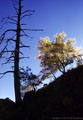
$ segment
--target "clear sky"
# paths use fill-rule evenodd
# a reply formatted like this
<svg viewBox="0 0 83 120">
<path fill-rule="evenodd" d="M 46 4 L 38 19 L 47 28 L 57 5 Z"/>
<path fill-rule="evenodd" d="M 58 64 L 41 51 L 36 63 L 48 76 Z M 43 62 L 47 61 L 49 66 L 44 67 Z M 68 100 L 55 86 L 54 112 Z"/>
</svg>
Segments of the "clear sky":
<svg viewBox="0 0 83 120">
<path fill-rule="evenodd" d="M 69 37 L 76 38 L 77 40 L 77 46 L 81 47 L 83 48 L 83 10 L 83 0 L 23 0 L 24 9 L 34 9 L 35 11 L 35 13 L 30 17 L 26 17 L 28 18 L 23 21 L 26 23 L 27 23 L 27 28 L 36 28 L 40 29 L 40 28 L 44 30 L 43 32 L 30 32 L 29 30 L 28 34 L 32 37 L 32 39 L 28 38 L 24 39 L 25 44 L 29 45 L 32 47 L 30 48 L 22 51 L 24 51 L 25 56 L 29 56 L 31 58 L 21 61 L 20 65 L 26 67 L 27 65 L 32 69 L 33 73 L 37 74 L 41 70 L 39 61 L 36 59 L 34 59 L 38 54 L 36 47 L 41 36 L 42 37 L 47 36 L 51 37 L 51 40 L 55 39 L 52 36 L 59 32 L 63 32 L 64 31 L 68 36 Z M 13 100 L 14 100 L 14 93 L 13 76 L 9 74 L 7 75 L 1 79 L 0 80 L 0 98 L 4 98 L 8 97 Z M 11 0 L 0 0 L 0 22 L 1 20 L 1 18 L 10 15 L 14 15 L 15 12 L 14 11 L 13 6 L 11 2 Z M 8 69 L 8 70 L 10 69 L 10 65 L 2 66 L 1 65 L 2 60 L 1 62 L 0 60 L 0 72 L 4 71 Z M 6 25 L 6 26 L 7 28 L 12 26 Z M 0 28 L 1 26 L 1 22 L 0 23 Z"/>
</svg>

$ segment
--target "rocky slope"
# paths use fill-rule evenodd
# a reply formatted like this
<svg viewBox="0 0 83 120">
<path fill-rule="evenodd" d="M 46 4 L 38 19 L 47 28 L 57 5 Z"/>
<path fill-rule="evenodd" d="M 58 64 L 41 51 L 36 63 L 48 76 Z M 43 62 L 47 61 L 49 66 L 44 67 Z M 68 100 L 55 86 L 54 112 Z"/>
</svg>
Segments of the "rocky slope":
<svg viewBox="0 0 83 120">
<path fill-rule="evenodd" d="M 0 100 L 0 120 L 11 120 L 9 119 L 16 120 L 51 120 L 56 118 L 57 117 L 62 118 L 67 117 L 82 118 L 83 116 L 83 66 L 78 66 L 80 67 L 71 70 L 66 73 L 47 86 L 39 90 L 35 93 L 36 92 L 30 92 L 26 93 L 24 99 L 23 98 L 23 103 L 19 105 L 17 105 L 11 101 L 7 100 Z"/>
</svg>

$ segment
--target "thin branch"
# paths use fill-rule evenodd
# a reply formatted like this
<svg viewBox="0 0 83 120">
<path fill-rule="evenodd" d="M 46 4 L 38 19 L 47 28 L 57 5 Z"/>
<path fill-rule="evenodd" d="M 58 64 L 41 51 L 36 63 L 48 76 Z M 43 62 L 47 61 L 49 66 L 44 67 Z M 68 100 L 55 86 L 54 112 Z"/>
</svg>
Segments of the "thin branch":
<svg viewBox="0 0 83 120">
<path fill-rule="evenodd" d="M 23 23 L 20 25 L 28 25 L 24 23 Z"/>
<path fill-rule="evenodd" d="M 14 53 L 16 51 L 10 50 L 8 51 L 4 51 L 4 53 Z"/>
<path fill-rule="evenodd" d="M 14 63 L 14 60 L 10 60 L 10 61 L 7 60 L 6 62 L 2 63 L 2 65 L 9 64 L 10 63 Z"/>
<path fill-rule="evenodd" d="M 4 53 L 5 50 L 7 50 L 8 42 L 0 53 L 0 59 Z"/>
<path fill-rule="evenodd" d="M 13 1 L 12 1 L 14 9 L 15 9 L 17 16 L 18 14 L 18 9 Z M 19 4 L 18 2 L 17 4 Z"/>
<path fill-rule="evenodd" d="M 22 55 L 25 55 L 20 51 L 18 52 Z"/>
<path fill-rule="evenodd" d="M 56 75 L 55 77 L 54 73 L 52 73 L 53 76 L 56 81 Z"/>
<path fill-rule="evenodd" d="M 1 35 L 0 40 L 0 44 L 1 44 L 3 40 L 4 40 L 7 33 L 10 32 L 16 32 L 16 29 L 9 29 L 7 30 Z"/>
<path fill-rule="evenodd" d="M 8 53 L 10 53 L 12 54 L 16 51 L 8 50 L 6 51 L 5 49 L 7 48 L 4 48 L 0 53 L 0 58 L 1 58 L 3 54 Z"/>
<path fill-rule="evenodd" d="M 20 41 L 21 46 L 19 47 L 23 46 L 30 47 L 30 46 L 25 45 L 21 42 L 23 41 Z"/>
<path fill-rule="evenodd" d="M 8 43 L 10 41 L 16 42 L 16 40 L 12 38 L 8 38 L 10 39 L 6 39 L 6 43 Z"/>
<path fill-rule="evenodd" d="M 28 36 L 23 29 L 21 31 L 23 32 L 24 36 L 28 37 Z"/>
<path fill-rule="evenodd" d="M 27 31 L 43 31 L 43 29 L 21 29 L 22 32 L 22 30 Z"/>
<path fill-rule="evenodd" d="M 35 10 L 26 10 L 24 11 L 20 14 L 24 14 L 28 12 L 35 12 Z"/>
<path fill-rule="evenodd" d="M 14 58 L 14 56 L 11 56 L 5 59 L 10 60 L 12 59 L 10 58 Z"/>
<path fill-rule="evenodd" d="M 17 21 L 11 17 L 7 16 L 9 17 L 5 17 L 2 19 L 2 23 L 5 19 L 11 20 L 17 23 Z"/>
<path fill-rule="evenodd" d="M 11 55 L 10 57 L 2 57 L 5 58 L 7 60 L 15 57 Z"/>
<path fill-rule="evenodd" d="M 9 24 L 15 24 L 16 25 L 18 23 L 12 22 L 6 22 L 2 25 Z"/>
<path fill-rule="evenodd" d="M 31 14 L 27 14 L 23 16 L 22 15 L 21 20 L 25 17 L 33 15 Z"/>
<path fill-rule="evenodd" d="M 1 76 L 0 79 L 5 75 L 8 73 L 14 73 L 14 71 L 5 71 L 7 72 L 0 73 Z"/>
<path fill-rule="evenodd" d="M 23 37 L 23 36 L 33 38 L 31 36 L 27 35 L 27 33 L 22 29 L 20 30 L 24 33 L 20 36 Z"/>
<path fill-rule="evenodd" d="M 29 48 L 31 46 L 22 45 L 24 46 L 19 46 L 19 48 Z"/>
<path fill-rule="evenodd" d="M 29 58 L 31 57 L 19 57 L 19 59 Z"/>
<path fill-rule="evenodd" d="M 6 60 L 6 62 L 2 63 L 2 65 L 10 63 L 13 63 L 14 61 L 14 56 L 9 56 L 11 57 L 6 58 L 8 57 L 4 57 Z M 13 59 L 12 60 L 12 58 L 13 58 Z"/>
</svg>

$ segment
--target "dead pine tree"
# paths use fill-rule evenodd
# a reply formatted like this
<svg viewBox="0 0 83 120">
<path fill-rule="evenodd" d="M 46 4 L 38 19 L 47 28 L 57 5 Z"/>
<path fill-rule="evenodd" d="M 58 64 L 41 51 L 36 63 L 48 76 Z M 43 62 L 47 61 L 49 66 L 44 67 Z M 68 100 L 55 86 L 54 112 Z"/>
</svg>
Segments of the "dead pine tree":
<svg viewBox="0 0 83 120">
<path fill-rule="evenodd" d="M 20 86 L 20 67 L 19 65 L 20 59 L 26 58 L 28 58 L 21 55 L 23 55 L 23 51 L 22 53 L 21 48 L 28 48 L 29 46 L 24 45 L 23 40 L 22 42 L 22 37 L 29 37 L 26 32 L 29 31 L 42 31 L 42 29 L 27 29 L 22 26 L 24 26 L 27 24 L 23 23 L 23 19 L 28 16 L 30 16 L 36 11 L 32 10 L 24 10 L 23 12 L 23 7 L 25 6 L 22 6 L 22 1 L 24 0 L 20 0 L 16 1 L 16 0 L 12 2 L 15 10 L 16 11 L 16 15 L 14 16 L 9 16 L 2 19 L 2 21 L 6 24 L 11 24 L 12 28 L 13 28 L 13 26 L 16 26 L 16 28 L 14 27 L 14 29 L 6 29 L 1 35 L 0 38 L 0 45 L 2 45 L 5 40 L 5 45 L 1 51 L 0 52 L 0 58 L 5 58 L 5 63 L 2 64 L 6 64 L 14 62 L 13 63 L 13 70 L 7 71 L 3 72 L 5 73 L 0 73 L 1 77 L 2 78 L 5 74 L 9 73 L 13 73 L 14 75 L 14 81 L 15 97 L 15 101 L 16 103 L 20 103 L 21 101 Z M 14 49 L 10 48 L 12 49 L 10 51 L 9 46 L 10 42 L 12 42 L 14 46 Z M 12 32 L 11 38 L 10 36 L 7 35 L 11 33 Z M 6 54 L 10 54 L 9 55 L 7 58 Z M 3 56 L 5 55 L 6 57 Z"/>
</svg>

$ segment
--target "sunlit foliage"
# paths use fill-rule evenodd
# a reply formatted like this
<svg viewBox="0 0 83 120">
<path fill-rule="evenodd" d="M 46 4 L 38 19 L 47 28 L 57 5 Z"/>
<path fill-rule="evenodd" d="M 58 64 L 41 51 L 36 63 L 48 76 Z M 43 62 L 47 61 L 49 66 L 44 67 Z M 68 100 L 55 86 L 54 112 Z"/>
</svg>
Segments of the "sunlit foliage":
<svg viewBox="0 0 83 120">
<path fill-rule="evenodd" d="M 54 35 L 55 40 L 53 41 L 51 41 L 49 37 L 42 37 L 41 36 L 40 41 L 37 47 L 38 48 L 39 56 L 37 57 L 40 61 L 41 65 L 42 68 L 43 66 L 43 70 L 42 70 L 44 77 L 48 77 L 52 74 L 54 75 L 55 72 L 59 71 L 63 73 L 65 72 L 65 70 L 66 66 L 72 63 L 76 60 L 76 62 L 79 58 L 80 57 L 82 56 L 82 52 L 81 48 L 80 48 L 76 46 L 75 45 L 75 41 L 77 40 L 70 38 L 66 38 L 67 35 L 63 32 L 61 33 L 57 33 L 59 34 Z"/>
</svg>

